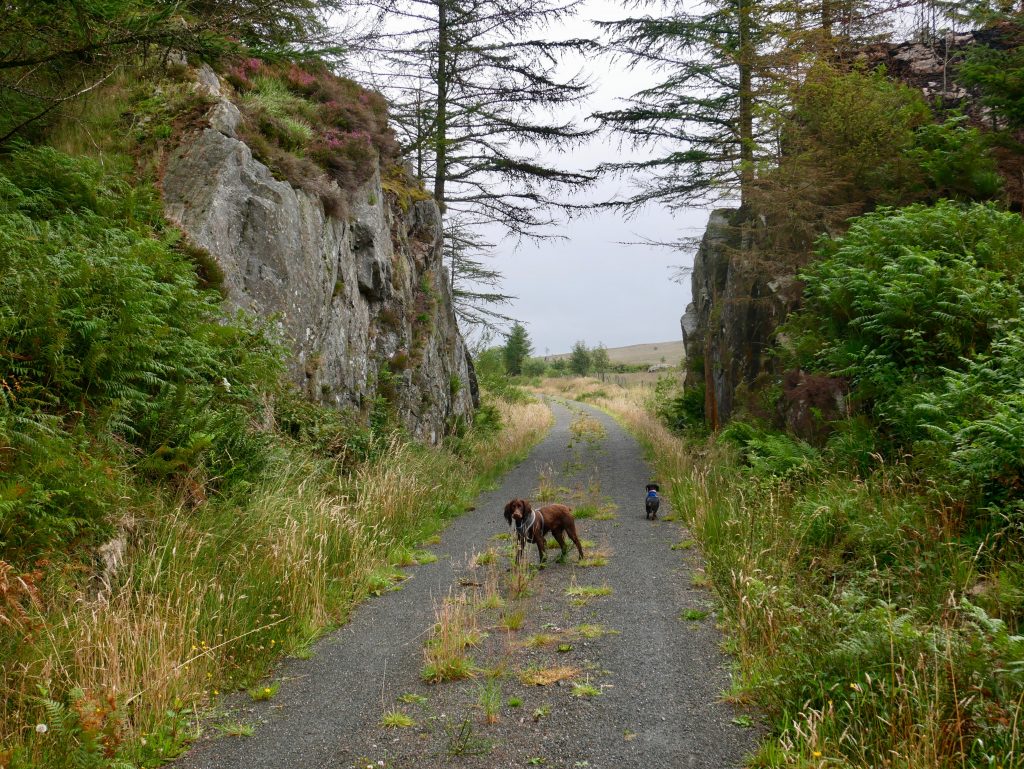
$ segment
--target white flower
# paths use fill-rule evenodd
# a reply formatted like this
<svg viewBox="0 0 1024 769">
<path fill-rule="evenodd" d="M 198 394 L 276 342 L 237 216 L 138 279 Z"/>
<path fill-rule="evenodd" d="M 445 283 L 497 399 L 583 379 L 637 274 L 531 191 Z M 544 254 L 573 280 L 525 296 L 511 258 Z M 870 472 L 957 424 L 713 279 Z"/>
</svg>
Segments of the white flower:
<svg viewBox="0 0 1024 769">
<path fill-rule="evenodd" d="M 35 726 L 35 731 L 40 734 L 44 734 L 48 732 L 48 726 L 44 723 L 40 723 Z"/>
<path fill-rule="evenodd" d="M 230 392 L 231 388 L 230 382 L 226 379 L 227 378 L 222 377 L 222 385 L 226 391 Z"/>
</svg>

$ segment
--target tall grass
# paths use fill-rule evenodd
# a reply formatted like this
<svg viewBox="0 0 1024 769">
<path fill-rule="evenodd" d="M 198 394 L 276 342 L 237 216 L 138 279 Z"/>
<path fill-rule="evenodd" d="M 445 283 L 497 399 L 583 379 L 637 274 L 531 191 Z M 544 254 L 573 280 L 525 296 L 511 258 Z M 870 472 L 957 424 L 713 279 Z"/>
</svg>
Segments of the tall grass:
<svg viewBox="0 0 1024 769">
<path fill-rule="evenodd" d="M 599 402 L 646 444 L 672 502 L 702 546 L 708 574 L 727 629 L 727 647 L 737 655 L 733 700 L 756 703 L 769 719 L 770 735 L 750 763 L 756 767 L 804 766 L 942 768 L 1022 766 L 1020 707 L 1024 694 L 1024 641 L 979 606 L 979 596 L 991 579 L 974 557 L 974 551 L 958 542 L 949 512 L 911 481 L 912 473 L 901 465 L 879 467 L 864 478 L 825 466 L 779 475 L 760 475 L 743 465 L 736 449 L 723 441 L 686 442 L 664 428 L 640 394 L 619 391 Z"/>
<path fill-rule="evenodd" d="M 183 714 L 208 707 L 222 688 L 246 686 L 260 676 L 280 653 L 299 652 L 326 629 L 343 622 L 356 603 L 368 594 L 374 572 L 388 565 L 407 545 L 421 541 L 462 511 L 481 486 L 520 457 L 550 425 L 550 412 L 539 402 L 513 405 L 497 402 L 505 428 L 489 435 L 470 437 L 459 454 L 394 440 L 375 461 L 360 466 L 348 476 L 338 476 L 331 464 L 297 451 L 284 456 L 244 498 L 214 500 L 193 509 L 158 501 L 139 517 L 128 559 L 108 596 L 92 597 L 85 590 L 53 597 L 33 619 L 37 629 L 12 660 L 5 660 L 6 689 L 0 714 L 0 730 L 7 753 L 0 752 L 0 765 L 53 767 L 76 766 L 66 758 L 68 744 L 82 745 L 105 729 L 111 733 L 101 751 L 138 764 L 178 752 L 188 736 L 181 723 Z M 35 724 L 49 725 L 56 708 L 79 713 L 63 734 L 34 732 Z M 94 701 L 116 703 L 100 720 L 84 717 Z"/>
</svg>

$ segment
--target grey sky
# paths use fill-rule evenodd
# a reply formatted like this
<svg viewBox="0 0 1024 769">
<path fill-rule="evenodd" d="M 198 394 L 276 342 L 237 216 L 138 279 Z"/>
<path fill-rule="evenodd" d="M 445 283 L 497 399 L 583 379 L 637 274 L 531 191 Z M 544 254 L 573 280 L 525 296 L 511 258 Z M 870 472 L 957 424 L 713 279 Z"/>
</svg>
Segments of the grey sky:
<svg viewBox="0 0 1024 769">
<path fill-rule="evenodd" d="M 500 241 L 496 250 L 495 264 L 505 275 L 504 291 L 519 297 L 509 314 L 525 323 L 537 354 L 567 352 L 577 340 L 614 347 L 682 338 L 678 321 L 690 297 L 689 278 L 680 283 L 672 280 L 674 267 L 692 265 L 692 253 L 654 246 L 625 244 L 645 240 L 670 242 L 700 234 L 707 220 L 708 210 L 693 209 L 671 212 L 653 204 L 627 219 L 621 212 L 605 211 L 567 222 L 559 230 L 567 239 L 540 243 Z M 594 81 L 594 94 L 579 114 L 616 107 L 617 101 L 654 82 L 652 73 L 628 69 L 621 63 L 602 57 L 585 62 L 566 62 L 566 70 L 583 69 Z M 589 21 L 618 19 L 636 12 L 610 0 L 586 0 L 577 17 L 562 28 L 549 30 L 549 37 L 591 37 L 599 33 Z M 579 169 L 634 153 L 606 135 L 599 135 L 567 156 L 555 156 L 559 162 Z M 581 202 L 623 197 L 630 192 L 630 179 L 606 179 L 583 194 Z"/>
</svg>

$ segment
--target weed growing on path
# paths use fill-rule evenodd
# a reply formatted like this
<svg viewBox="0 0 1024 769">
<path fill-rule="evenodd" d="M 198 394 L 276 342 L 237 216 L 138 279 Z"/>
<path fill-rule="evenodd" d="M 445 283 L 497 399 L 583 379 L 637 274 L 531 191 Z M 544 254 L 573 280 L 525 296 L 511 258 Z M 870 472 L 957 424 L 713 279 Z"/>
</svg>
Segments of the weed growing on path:
<svg viewBox="0 0 1024 769">
<path fill-rule="evenodd" d="M 572 695 L 576 697 L 585 698 L 590 698 L 600 696 L 601 692 L 600 688 L 587 682 L 585 683 L 574 683 L 572 689 Z"/>
<path fill-rule="evenodd" d="M 467 717 L 456 724 L 445 724 L 446 740 L 446 753 L 450 758 L 459 757 L 484 755 L 491 751 L 492 744 L 487 740 L 474 735 L 472 723 Z"/>
<path fill-rule="evenodd" d="M 701 609 L 692 609 L 686 609 L 682 611 L 680 616 L 682 620 L 694 622 L 702 620 L 709 616 L 709 610 Z"/>
<path fill-rule="evenodd" d="M 231 721 L 214 724 L 214 728 L 220 733 L 226 736 L 243 737 L 252 737 L 255 733 L 255 726 L 249 723 Z"/>
<path fill-rule="evenodd" d="M 484 719 L 486 723 L 491 724 L 497 723 L 499 716 L 501 705 L 502 693 L 500 684 L 497 678 L 492 678 L 485 682 L 481 687 L 479 695 L 479 704 L 484 714 Z"/>
<path fill-rule="evenodd" d="M 475 613 L 467 602 L 449 597 L 435 606 L 435 623 L 431 636 L 425 644 L 425 663 L 421 673 L 422 678 L 429 683 L 464 679 L 475 675 L 473 661 L 465 652 L 466 648 L 480 643 L 481 635 L 477 626 Z"/>
<path fill-rule="evenodd" d="M 381 719 L 381 726 L 388 728 L 409 728 L 415 726 L 415 721 L 409 715 L 402 711 L 398 710 L 391 710 L 384 713 Z"/>
<path fill-rule="evenodd" d="M 278 693 L 280 686 L 280 682 L 274 682 L 270 684 L 253 687 L 247 690 L 250 697 L 253 701 L 266 701 L 271 699 Z"/>
<path fill-rule="evenodd" d="M 547 686 L 560 681 L 569 680 L 579 675 L 581 671 L 577 667 L 565 665 L 555 665 L 553 666 L 532 666 L 520 672 L 519 677 L 520 682 L 528 686 Z"/>
<path fill-rule="evenodd" d="M 526 615 L 524 609 L 514 609 L 503 614 L 498 623 L 499 627 L 510 632 L 518 631 L 524 624 Z"/>
<path fill-rule="evenodd" d="M 612 594 L 613 590 L 610 586 L 606 584 L 598 586 L 577 584 L 574 577 L 569 587 L 565 588 L 565 595 L 573 599 L 572 603 L 575 607 L 584 605 L 594 598 L 607 596 Z"/>
</svg>

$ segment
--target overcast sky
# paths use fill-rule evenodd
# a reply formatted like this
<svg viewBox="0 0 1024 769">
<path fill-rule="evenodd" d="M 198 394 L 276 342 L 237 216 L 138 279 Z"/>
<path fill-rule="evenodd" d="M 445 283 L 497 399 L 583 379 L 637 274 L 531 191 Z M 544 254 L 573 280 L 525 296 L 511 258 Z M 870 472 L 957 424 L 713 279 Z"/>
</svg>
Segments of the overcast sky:
<svg viewBox="0 0 1024 769">
<path fill-rule="evenodd" d="M 654 246 L 626 244 L 644 240 L 670 242 L 700 234 L 708 218 L 708 210 L 691 209 L 672 213 L 655 204 L 629 217 L 607 210 L 567 222 L 559 230 L 567 239 L 539 243 L 499 241 L 494 265 L 505 274 L 504 291 L 518 297 L 509 314 L 524 322 L 537 355 L 567 352 L 577 340 L 613 347 L 681 339 L 679 319 L 690 299 L 689 276 L 681 283 L 672 279 L 679 265 L 692 266 L 692 251 L 682 252 Z M 627 70 L 624 65 L 600 58 L 566 63 L 566 70 L 583 69 L 594 82 L 594 96 L 580 110 L 580 116 L 619 105 L 619 100 L 654 82 L 651 73 Z M 548 37 L 595 37 L 598 33 L 590 20 L 612 20 L 628 15 L 622 4 L 605 0 L 586 0 L 578 16 L 562 29 L 550 29 Z M 549 156 L 555 161 L 581 170 L 632 153 L 608 135 L 599 135 L 567 156 Z M 630 179 L 607 179 L 583 193 L 577 202 L 604 200 L 631 194 Z"/>
</svg>

